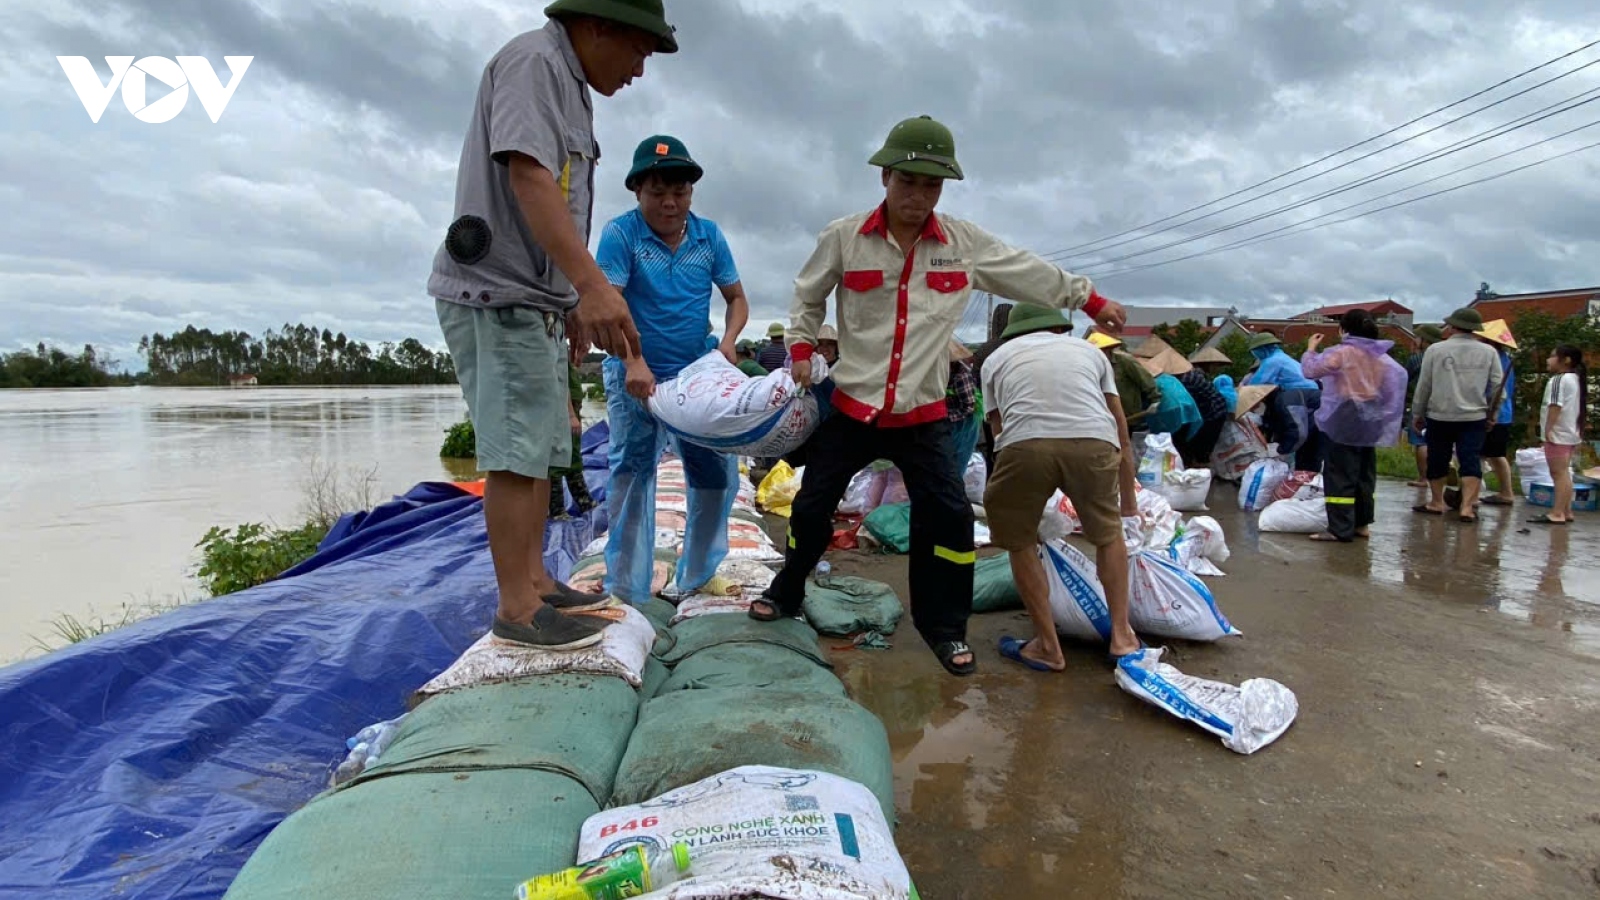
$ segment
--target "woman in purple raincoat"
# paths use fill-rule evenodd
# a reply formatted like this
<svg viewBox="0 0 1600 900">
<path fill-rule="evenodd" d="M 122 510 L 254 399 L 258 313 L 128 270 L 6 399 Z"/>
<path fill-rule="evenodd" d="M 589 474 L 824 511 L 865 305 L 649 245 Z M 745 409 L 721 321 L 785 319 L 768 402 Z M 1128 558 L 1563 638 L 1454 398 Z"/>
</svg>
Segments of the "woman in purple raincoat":
<svg viewBox="0 0 1600 900">
<path fill-rule="evenodd" d="M 1311 536 L 1312 540 L 1350 543 L 1357 537 L 1368 538 L 1375 513 L 1376 448 L 1397 443 L 1406 401 L 1407 373 L 1402 366 L 1387 355 L 1394 342 L 1379 339 L 1378 325 L 1369 311 L 1353 310 L 1340 317 L 1341 344 L 1320 353 L 1321 335 L 1313 335 L 1300 364 L 1305 377 L 1320 381 L 1323 394 L 1315 423 L 1327 442 L 1323 473 L 1329 530 Z"/>
</svg>

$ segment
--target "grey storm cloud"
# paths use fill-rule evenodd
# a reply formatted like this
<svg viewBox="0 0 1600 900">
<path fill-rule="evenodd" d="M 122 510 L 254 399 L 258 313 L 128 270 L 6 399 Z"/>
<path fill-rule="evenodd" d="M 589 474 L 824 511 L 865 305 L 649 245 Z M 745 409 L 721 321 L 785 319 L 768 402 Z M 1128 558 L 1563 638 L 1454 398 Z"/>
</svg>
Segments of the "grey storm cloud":
<svg viewBox="0 0 1600 900">
<path fill-rule="evenodd" d="M 635 142 L 658 131 L 680 135 L 707 169 L 695 209 L 723 224 L 756 307 L 749 333 L 784 315 L 792 277 L 828 220 L 871 206 L 882 192 L 866 159 L 895 120 L 926 112 L 953 126 L 968 179 L 947 188 L 941 208 L 1097 279 L 1105 293 L 1136 305 L 1231 305 L 1258 315 L 1295 313 L 1323 303 L 1394 297 L 1437 319 L 1486 279 L 1502 292 L 1600 284 L 1600 150 L 1344 224 L 1157 266 L 1289 225 L 1599 119 L 1598 102 L 1373 185 L 1205 238 L 1203 233 L 1321 192 L 1599 85 L 1600 65 L 1343 170 L 1190 224 L 1181 217 L 1112 247 L 1099 240 L 1207 202 L 1364 139 L 1595 39 L 1588 2 L 1242 0 L 1193 5 L 1161 0 L 1079 5 L 1039 0 L 921 3 L 917 16 L 878 0 L 667 0 L 683 52 L 649 60 L 645 78 L 613 99 L 597 99 L 596 127 L 603 149 L 597 223 L 632 206 L 621 181 Z M 452 214 L 455 168 L 482 65 L 508 38 L 542 24 L 538 3 L 355 0 L 316 4 L 237 0 L 66 0 L 9 14 L 0 29 L 13 51 L 0 60 L 0 197 L 14 214 L 0 219 L 0 348 L 47 340 L 108 346 L 127 360 L 139 336 L 188 324 L 255 331 L 299 320 L 377 342 L 413 335 L 440 344 L 424 288 L 433 253 Z M 212 124 L 195 103 L 166 125 L 139 123 L 115 99 L 98 125 L 85 114 L 54 57 L 87 55 L 105 78 L 104 55 L 206 55 L 224 76 L 223 54 L 255 57 L 221 123 Z M 1428 187 L 1446 187 L 1599 140 L 1599 126 Z M 1600 57 L 1597 47 L 1481 99 L 1480 104 Z"/>
</svg>

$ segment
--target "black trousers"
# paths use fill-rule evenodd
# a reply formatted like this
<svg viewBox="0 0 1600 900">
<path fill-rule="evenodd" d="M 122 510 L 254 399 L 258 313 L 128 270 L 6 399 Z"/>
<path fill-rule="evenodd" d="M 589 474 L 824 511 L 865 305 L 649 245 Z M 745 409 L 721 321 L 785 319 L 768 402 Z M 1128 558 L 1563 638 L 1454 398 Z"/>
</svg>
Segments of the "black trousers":
<svg viewBox="0 0 1600 900">
<path fill-rule="evenodd" d="M 1190 437 L 1181 439 L 1174 435 L 1174 445 L 1187 468 L 1206 468 L 1209 464 L 1224 425 L 1229 419 L 1226 415 L 1212 420 L 1202 423 Z"/>
<path fill-rule="evenodd" d="M 910 500 L 910 604 L 914 625 L 931 647 L 946 641 L 964 641 L 971 610 L 975 559 L 972 510 L 966 499 L 962 477 L 954 462 L 951 424 L 944 420 L 901 428 L 879 428 L 836 413 L 822 424 L 807 443 L 805 479 L 792 505 L 785 563 L 769 591 L 774 602 L 785 612 L 797 611 L 803 602 L 806 580 L 831 543 L 834 514 L 854 474 L 877 459 L 888 459 L 901 470 Z"/>
<path fill-rule="evenodd" d="M 1329 532 L 1341 541 L 1354 541 L 1356 529 L 1371 525 L 1375 518 L 1375 495 L 1377 476 L 1376 448 L 1344 445 L 1324 438 L 1325 461 L 1323 474 Z"/>
</svg>

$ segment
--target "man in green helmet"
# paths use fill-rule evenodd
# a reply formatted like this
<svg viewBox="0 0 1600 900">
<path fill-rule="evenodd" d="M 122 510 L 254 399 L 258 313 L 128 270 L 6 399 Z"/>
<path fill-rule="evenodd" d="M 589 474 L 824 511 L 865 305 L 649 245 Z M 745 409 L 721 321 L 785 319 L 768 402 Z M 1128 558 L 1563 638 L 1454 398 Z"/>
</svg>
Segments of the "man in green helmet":
<svg viewBox="0 0 1600 900">
<path fill-rule="evenodd" d="M 1032 253 L 1009 247 L 975 225 L 934 212 L 946 180 L 963 178 L 950 129 L 925 115 L 897 123 L 870 164 L 881 167 L 885 198 L 876 209 L 837 220 L 822 232 L 815 252 L 798 275 L 786 339 L 796 381 L 806 387 L 830 295 L 837 296 L 839 363 L 832 371 L 834 415 L 820 426 L 807 447 L 808 471 L 793 507 L 785 566 L 750 614 L 761 621 L 794 615 L 801 609 L 806 580 L 832 539 L 832 516 L 854 474 L 878 458 L 890 459 L 902 470 L 911 500 L 910 604 L 917 629 L 948 671 L 961 676 L 975 671 L 976 660 L 965 640 L 972 599 L 974 552 L 973 518 L 954 453 L 945 397 L 949 372 L 947 347 L 975 289 L 1056 309 L 1082 309 L 1102 327 L 1118 332 L 1126 318 L 1121 306 L 1098 295 L 1087 278 L 1067 273 Z"/>
<path fill-rule="evenodd" d="M 587 249 L 599 149 L 594 136 L 591 89 L 608 98 L 643 74 L 646 57 L 678 50 L 673 29 L 665 20 L 662 0 L 558 0 L 546 8 L 548 24 L 512 39 L 488 62 L 482 77 L 459 163 L 454 219 L 436 256 L 428 285 L 476 430 L 478 466 L 487 473 L 484 511 L 499 595 L 492 631 L 500 638 L 546 649 L 575 649 L 600 642 L 605 618 L 587 614 L 611 603 L 608 597 L 577 592 L 553 578 L 544 566 L 544 532 L 550 505 L 551 473 L 569 465 L 572 448 L 568 394 L 569 362 L 593 343 L 616 355 L 638 355 L 639 336 L 621 293 L 611 285 Z"/>
</svg>

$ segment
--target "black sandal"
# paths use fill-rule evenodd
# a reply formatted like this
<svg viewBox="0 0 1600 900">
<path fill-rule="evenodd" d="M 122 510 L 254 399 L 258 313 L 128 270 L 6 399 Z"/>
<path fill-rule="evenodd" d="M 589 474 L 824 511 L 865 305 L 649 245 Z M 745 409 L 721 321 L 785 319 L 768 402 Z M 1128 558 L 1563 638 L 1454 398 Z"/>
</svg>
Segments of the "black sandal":
<svg viewBox="0 0 1600 900">
<path fill-rule="evenodd" d="M 976 669 L 976 657 L 969 645 L 962 641 L 948 641 L 937 644 L 933 648 L 934 652 L 945 669 L 952 674 L 958 676 L 965 676 L 973 674 Z M 953 661 L 955 656 L 966 655 L 970 658 L 965 664 L 958 664 Z"/>
<path fill-rule="evenodd" d="M 748 612 L 749 618 L 763 622 L 773 622 L 785 617 L 775 601 L 764 598 L 759 598 L 751 602 Z M 758 605 L 766 607 L 766 612 L 758 611 Z"/>
</svg>

